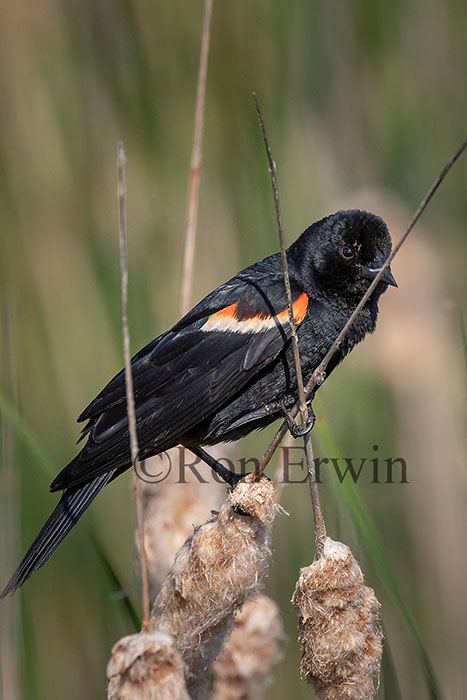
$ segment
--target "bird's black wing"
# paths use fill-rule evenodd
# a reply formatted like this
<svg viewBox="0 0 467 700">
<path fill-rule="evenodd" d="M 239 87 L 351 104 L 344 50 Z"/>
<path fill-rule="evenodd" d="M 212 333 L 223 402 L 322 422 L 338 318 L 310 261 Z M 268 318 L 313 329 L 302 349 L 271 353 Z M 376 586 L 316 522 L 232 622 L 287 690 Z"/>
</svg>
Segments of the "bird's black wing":
<svg viewBox="0 0 467 700">
<path fill-rule="evenodd" d="M 263 277 L 256 272 L 253 280 L 246 274 L 240 274 L 208 296 L 170 330 L 153 341 L 135 356 L 132 360 L 139 453 L 141 459 L 178 444 L 189 430 L 214 413 L 280 353 L 290 338 L 290 331 L 283 278 L 279 271 L 268 270 Z M 104 389 L 80 416 L 80 420 L 90 421 L 84 430 L 89 439 L 80 454 L 60 473 L 51 486 L 53 490 L 69 488 L 85 483 L 111 469 L 121 469 L 130 466 L 128 427 L 124 373 L 120 372 Z M 308 296 L 292 281 L 294 314 L 298 323 L 302 321 L 308 309 Z"/>
<path fill-rule="evenodd" d="M 138 438 L 141 457 L 149 456 L 180 442 L 184 434 L 199 422 L 214 414 L 258 372 L 277 357 L 289 340 L 290 334 L 283 282 L 280 271 L 270 269 L 255 271 L 253 282 L 248 275 L 240 275 L 208 296 L 168 332 L 154 340 L 133 358 L 133 367 Z M 89 422 L 84 431 L 89 438 L 80 453 L 57 477 L 52 484 L 52 490 L 64 489 L 64 493 L 52 514 L 34 541 L 0 597 L 13 592 L 27 580 L 32 573 L 43 566 L 104 486 L 130 466 L 129 443 L 124 374 L 120 372 L 79 417 Z M 292 283 L 295 318 L 299 324 L 308 310 L 308 296 L 296 285 Z"/>
</svg>

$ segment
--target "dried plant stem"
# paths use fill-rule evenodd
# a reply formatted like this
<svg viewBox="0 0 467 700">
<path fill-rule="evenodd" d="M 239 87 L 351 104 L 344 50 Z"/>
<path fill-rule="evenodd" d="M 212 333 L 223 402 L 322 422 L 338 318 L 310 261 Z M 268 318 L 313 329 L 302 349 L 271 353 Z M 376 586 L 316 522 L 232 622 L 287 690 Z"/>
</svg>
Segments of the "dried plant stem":
<svg viewBox="0 0 467 700">
<path fill-rule="evenodd" d="M 259 123 L 264 143 L 269 165 L 273 194 L 281 257 L 283 269 L 284 283 L 286 292 L 289 322 L 291 330 L 294 359 L 297 377 L 297 381 L 299 400 L 299 407 L 303 424 L 305 425 L 308 417 L 308 411 L 306 403 L 299 351 L 295 317 L 294 316 L 287 257 L 285 249 L 283 229 L 277 180 L 276 166 L 272 156 L 263 117 L 256 94 L 254 91 L 253 96 L 255 104 Z"/>
<path fill-rule="evenodd" d="M 316 551 L 316 558 L 322 557 L 324 545 L 327 536 L 326 528 L 320 502 L 319 490 L 316 475 L 316 471 L 310 432 L 304 436 L 304 443 L 306 460 L 308 477 L 308 482 L 313 509 L 314 528 Z"/>
<path fill-rule="evenodd" d="M 207 73 L 210 41 L 210 34 L 213 0 L 205 0 L 200 60 L 198 76 L 194 129 L 194 135 L 188 189 L 187 222 L 181 282 L 181 314 L 185 314 L 189 309 L 192 289 L 197 220 L 199 195 L 199 188 L 202 159 L 202 144 Z"/>
<path fill-rule="evenodd" d="M 135 467 L 138 457 L 138 448 L 131 362 L 130 341 L 128 322 L 128 276 L 126 218 L 126 184 L 125 175 L 126 157 L 123 142 L 118 142 L 118 188 L 117 192 L 119 212 L 119 229 L 122 305 L 122 321 L 126 387 L 128 420 L 129 424 L 131 461 Z M 142 625 L 145 630 L 149 624 L 149 601 L 147 565 L 144 536 L 144 516 L 142 496 L 142 485 L 135 468 L 133 475 L 137 521 L 139 549 L 139 558 L 142 587 Z"/>
<path fill-rule="evenodd" d="M 253 93 L 259 123 L 268 159 L 273 193 L 283 271 L 292 341 L 299 399 L 298 404 L 301 416 L 302 425 L 306 426 L 308 419 L 308 410 L 301 366 L 296 325 L 293 310 L 293 304 L 286 251 L 285 248 L 276 169 L 268 139 L 263 117 L 256 94 Z M 304 437 L 304 442 L 310 492 L 313 510 L 316 551 L 316 557 L 322 556 L 324 544 L 326 537 L 326 529 L 320 502 L 319 490 L 317 485 L 311 437 L 308 432 Z"/>
<path fill-rule="evenodd" d="M 455 163 L 467 147 L 466 139 L 447 162 L 438 176 L 433 183 L 420 204 L 400 239 L 395 246 L 371 284 L 331 346 L 328 352 L 305 386 L 305 396 L 308 397 L 316 386 L 321 384 L 324 380 L 327 367 L 334 354 L 342 342 L 358 314 L 364 306 L 380 281 L 385 271 L 392 261 L 409 235 L 430 201 L 445 178 Z M 268 446 L 257 468 L 257 473 L 262 473 L 270 461 L 280 443 L 287 431 L 287 426 L 284 422 Z M 291 411 L 291 415 L 296 416 L 300 409 L 300 405 L 298 401 Z"/>
<path fill-rule="evenodd" d="M 171 477 L 158 484 L 143 484 L 143 496 L 149 587 L 151 599 L 171 568 L 175 554 L 192 531 L 193 524 L 204 522 L 211 509 L 219 507 L 221 498 L 220 494 L 221 486 L 213 480 L 209 484 L 191 483 L 176 483 Z M 212 8 L 212 0 L 205 0 L 201 42 L 200 60 L 197 81 L 193 144 L 188 182 L 186 229 L 179 293 L 180 314 L 184 315 L 189 309 L 191 304 L 196 244 L 196 233 L 200 178 L 202 158 L 202 141 Z M 178 461 L 180 457 L 179 449 L 175 448 L 163 457 L 168 459 L 170 472 L 170 460 Z"/>
</svg>

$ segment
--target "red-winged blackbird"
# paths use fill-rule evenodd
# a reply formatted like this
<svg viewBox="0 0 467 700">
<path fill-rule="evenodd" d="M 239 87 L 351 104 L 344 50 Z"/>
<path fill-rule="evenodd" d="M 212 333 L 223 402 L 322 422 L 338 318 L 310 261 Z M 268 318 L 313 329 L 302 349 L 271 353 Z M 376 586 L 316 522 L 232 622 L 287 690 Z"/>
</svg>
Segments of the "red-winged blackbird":
<svg viewBox="0 0 467 700">
<path fill-rule="evenodd" d="M 208 295 L 173 327 L 152 341 L 133 357 L 132 363 L 138 439 L 140 459 L 148 458 L 179 444 L 190 448 L 233 485 L 237 477 L 210 458 L 201 446 L 236 440 L 284 416 L 297 395 L 296 379 L 281 259 L 277 253 L 250 266 Z M 291 287 L 304 379 L 309 378 L 324 356 L 391 250 L 391 239 L 386 225 L 379 216 L 359 210 L 339 211 L 311 225 L 287 251 Z M 2 597 L 20 587 L 33 572 L 44 565 L 102 488 L 131 466 L 124 372 L 120 371 L 82 413 L 78 420 L 87 422 L 80 439 L 86 438 L 86 443 L 80 452 L 58 475 L 51 484 L 51 491 L 63 490 L 61 499 L 2 593 Z M 389 268 L 367 303 L 361 311 L 328 368 L 328 375 L 346 354 L 369 333 L 375 329 L 379 298 L 389 285 L 397 286 Z"/>
</svg>

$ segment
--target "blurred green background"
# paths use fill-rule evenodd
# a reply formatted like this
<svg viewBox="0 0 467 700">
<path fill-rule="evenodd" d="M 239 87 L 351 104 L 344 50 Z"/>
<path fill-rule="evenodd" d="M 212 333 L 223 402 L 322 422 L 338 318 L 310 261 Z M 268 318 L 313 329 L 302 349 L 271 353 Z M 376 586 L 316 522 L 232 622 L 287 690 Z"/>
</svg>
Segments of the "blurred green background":
<svg viewBox="0 0 467 700">
<path fill-rule="evenodd" d="M 74 454 L 78 412 L 122 365 L 116 183 L 116 141 L 123 138 L 127 153 L 131 339 L 133 351 L 177 320 L 187 187 L 203 7 L 201 0 L 23 2 L 2 3 L 0 28 L 1 418 L 1 587 L 57 500 L 47 492 L 50 479 Z M 257 0 L 249 3 L 214 3 L 194 295 L 196 300 L 244 266 L 278 249 L 268 172 L 250 91 L 258 91 L 278 168 L 286 235 L 289 242 L 314 220 L 343 207 L 369 208 L 385 217 L 396 240 L 431 182 L 466 133 L 466 4 L 460 0 L 434 3 L 416 0 L 404 3 Z M 400 289 L 390 289 L 381 302 L 379 328 L 328 381 L 316 403 L 315 452 L 321 456 L 374 457 L 402 456 L 406 459 L 409 484 L 372 484 L 369 470 L 354 489 L 348 479 L 340 487 L 328 472 L 321 492 L 330 536 L 349 543 L 381 601 L 387 646 L 378 698 L 460 698 L 466 696 L 466 554 L 467 496 L 465 426 L 465 365 L 462 312 L 465 296 L 466 164 L 458 163 L 392 267 Z M 129 477 L 123 477 L 104 492 L 50 563 L 12 600 L 1 602 L 0 659 L 4 700 L 104 697 L 106 664 L 112 644 L 134 627 L 103 562 L 104 553 L 139 610 L 133 536 L 134 510 Z M 309 698 L 313 694 L 298 675 L 300 652 L 296 640 L 296 616 L 289 601 L 300 569 L 313 558 L 312 519 L 306 486 L 296 483 L 285 488 L 282 502 L 291 516 L 277 519 L 268 593 L 280 604 L 288 640 L 267 698 Z M 238 454 L 260 455 L 272 430 L 237 445 Z M 92 545 L 89 533 L 100 542 L 101 556 Z"/>
</svg>

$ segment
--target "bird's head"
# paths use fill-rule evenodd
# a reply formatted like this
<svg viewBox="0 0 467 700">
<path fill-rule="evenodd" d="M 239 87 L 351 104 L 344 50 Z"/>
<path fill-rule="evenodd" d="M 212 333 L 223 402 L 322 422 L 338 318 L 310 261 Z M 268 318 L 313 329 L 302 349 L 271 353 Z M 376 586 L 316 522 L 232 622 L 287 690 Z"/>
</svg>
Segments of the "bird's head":
<svg viewBox="0 0 467 700">
<path fill-rule="evenodd" d="M 303 233 L 290 250 L 295 259 L 299 264 L 306 282 L 326 294 L 342 297 L 356 303 L 364 294 L 391 251 L 391 238 L 385 222 L 379 217 L 369 212 L 358 210 L 348 210 L 338 212 L 315 223 Z M 376 298 L 386 290 L 388 285 L 397 286 L 391 271 L 388 267 L 375 291 Z"/>
</svg>

